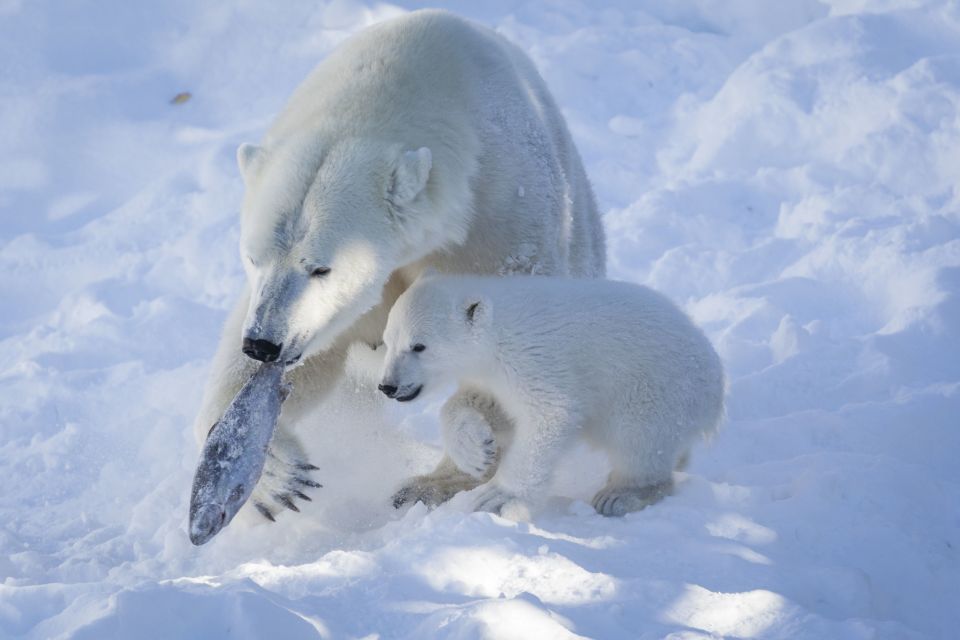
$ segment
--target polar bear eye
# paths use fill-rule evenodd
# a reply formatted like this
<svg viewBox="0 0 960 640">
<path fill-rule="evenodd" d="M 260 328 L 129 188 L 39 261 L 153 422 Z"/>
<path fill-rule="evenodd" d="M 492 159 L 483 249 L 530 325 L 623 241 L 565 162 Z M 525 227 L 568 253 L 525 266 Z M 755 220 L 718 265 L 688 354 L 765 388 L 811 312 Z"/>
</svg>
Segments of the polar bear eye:
<svg viewBox="0 0 960 640">
<path fill-rule="evenodd" d="M 330 273 L 331 270 L 330 267 L 315 267 L 310 270 L 310 277 L 321 277 L 325 276 Z"/>
<path fill-rule="evenodd" d="M 427 348 L 421 343 L 417 343 L 411 347 L 411 350 L 417 353 L 422 352 Z"/>
</svg>

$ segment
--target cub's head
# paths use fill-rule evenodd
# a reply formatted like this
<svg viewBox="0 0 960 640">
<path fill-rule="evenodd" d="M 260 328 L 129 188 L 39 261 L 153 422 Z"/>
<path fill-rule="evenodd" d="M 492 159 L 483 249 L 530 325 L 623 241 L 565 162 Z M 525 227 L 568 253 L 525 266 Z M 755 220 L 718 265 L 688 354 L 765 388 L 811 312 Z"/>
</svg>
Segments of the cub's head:
<svg viewBox="0 0 960 640">
<path fill-rule="evenodd" d="M 409 401 L 418 396 L 423 389 L 440 383 L 453 381 L 483 367 L 483 363 L 492 352 L 494 347 L 489 326 L 491 320 L 490 305 L 486 297 L 478 295 L 465 295 L 457 285 L 458 279 L 426 277 L 419 280 L 399 298 L 391 309 L 383 338 L 386 353 L 379 388 L 386 395 L 399 401 Z"/>
<path fill-rule="evenodd" d="M 243 331 L 243 352 L 256 360 L 292 363 L 327 347 L 362 314 L 380 302 L 384 285 L 396 268 L 420 256 L 411 254 L 411 247 L 430 242 L 421 237 L 420 210 L 429 206 L 431 154 L 428 148 L 412 150 L 368 140 L 342 141 L 324 149 L 309 136 L 304 139 L 273 144 L 266 148 L 243 144 L 238 151 L 238 160 L 246 185 L 241 228 L 241 252 L 250 287 L 250 300 Z"/>
</svg>

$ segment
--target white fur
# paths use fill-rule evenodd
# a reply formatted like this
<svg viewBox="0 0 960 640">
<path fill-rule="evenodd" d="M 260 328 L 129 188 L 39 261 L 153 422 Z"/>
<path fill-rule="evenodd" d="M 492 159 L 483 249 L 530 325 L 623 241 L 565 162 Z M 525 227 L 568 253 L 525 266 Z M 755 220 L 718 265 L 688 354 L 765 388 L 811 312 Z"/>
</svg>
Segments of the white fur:
<svg viewBox="0 0 960 640">
<path fill-rule="evenodd" d="M 355 340 L 376 344 L 393 301 L 426 266 L 445 273 L 527 273 L 603 277 L 605 258 L 603 232 L 588 181 L 561 115 L 527 56 L 494 32 L 441 11 L 427 10 L 376 25 L 346 41 L 302 82 L 259 146 L 242 145 L 237 154 L 246 189 L 242 210 L 241 253 L 249 284 L 227 322 L 195 429 L 200 441 L 257 364 L 240 353 L 243 336 L 282 344 L 281 360 L 301 362 L 288 376 L 295 386 L 280 418 L 277 457 L 297 462 L 305 457 L 288 427 L 323 398 L 342 373 L 347 346 Z M 330 268 L 328 275 L 310 277 L 317 268 Z M 260 492 L 254 500 L 270 500 Z"/>
<path fill-rule="evenodd" d="M 500 449 L 500 461 L 491 479 L 474 493 L 474 507 L 499 512 L 512 502 L 534 506 L 543 496 L 558 457 L 573 439 L 581 436 L 608 453 L 612 467 L 607 486 L 593 499 L 598 511 L 608 516 L 638 509 L 665 495 L 672 486 L 672 473 L 698 438 L 715 430 L 723 412 L 724 379 L 720 360 L 703 333 L 667 298 L 645 287 L 619 282 L 518 276 L 506 278 L 437 276 L 423 278 L 406 291 L 392 308 L 384 335 L 386 350 L 381 382 L 398 388 L 397 397 L 406 397 L 455 378 L 468 394 L 487 393 L 507 415 L 504 428 L 491 430 L 486 423 L 460 410 L 457 420 L 445 420 L 444 440 L 451 460 L 474 477 L 487 477 L 494 462 L 488 449 Z M 410 349 L 417 343 L 426 347 L 419 353 Z"/>
</svg>

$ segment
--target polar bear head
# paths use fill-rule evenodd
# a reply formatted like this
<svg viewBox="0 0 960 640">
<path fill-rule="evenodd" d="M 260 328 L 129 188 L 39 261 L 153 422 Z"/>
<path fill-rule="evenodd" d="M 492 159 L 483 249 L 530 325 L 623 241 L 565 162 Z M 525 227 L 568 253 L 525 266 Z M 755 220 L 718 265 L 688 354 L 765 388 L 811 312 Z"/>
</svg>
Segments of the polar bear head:
<svg viewBox="0 0 960 640">
<path fill-rule="evenodd" d="M 457 286 L 458 278 L 429 277 L 419 280 L 399 298 L 391 309 L 383 338 L 386 351 L 379 387 L 386 395 L 399 401 L 411 401 L 426 387 L 479 373 L 489 366 L 488 361 L 494 350 L 490 303 L 488 297 Z"/>
<path fill-rule="evenodd" d="M 326 348 L 362 314 L 380 302 L 384 285 L 394 270 L 437 246 L 421 221 L 432 217 L 422 215 L 430 206 L 432 157 L 429 148 L 404 149 L 401 145 L 363 139 L 343 139 L 325 146 L 311 136 L 261 147 L 241 145 L 237 158 L 246 185 L 241 224 L 241 253 L 250 288 L 250 302 L 243 329 L 243 351 L 255 360 L 292 362 Z"/>
</svg>

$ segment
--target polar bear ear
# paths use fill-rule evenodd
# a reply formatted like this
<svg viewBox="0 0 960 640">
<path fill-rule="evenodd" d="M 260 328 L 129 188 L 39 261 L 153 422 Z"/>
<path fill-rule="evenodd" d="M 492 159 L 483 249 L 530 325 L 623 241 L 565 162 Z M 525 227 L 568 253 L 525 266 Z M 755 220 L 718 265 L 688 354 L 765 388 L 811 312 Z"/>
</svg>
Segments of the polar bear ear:
<svg viewBox="0 0 960 640">
<path fill-rule="evenodd" d="M 426 186 L 432 166 L 432 155 L 430 149 L 426 147 L 422 147 L 414 151 L 407 151 L 401 154 L 394 169 L 387 194 L 388 199 L 394 206 L 401 207 L 408 204 L 414 200 Z"/>
<path fill-rule="evenodd" d="M 242 176 L 245 182 L 249 182 L 251 178 L 255 173 L 263 155 L 263 151 L 261 147 L 248 143 L 242 143 L 237 150 L 237 161 Z"/>
<path fill-rule="evenodd" d="M 466 298 L 462 306 L 467 324 L 474 326 L 480 326 L 488 323 L 491 316 L 491 307 L 489 302 L 485 297 L 478 296 Z"/>
</svg>

